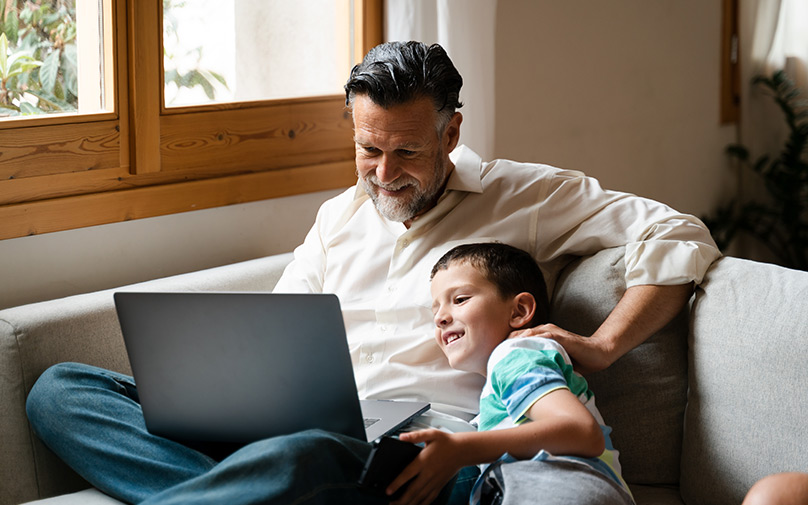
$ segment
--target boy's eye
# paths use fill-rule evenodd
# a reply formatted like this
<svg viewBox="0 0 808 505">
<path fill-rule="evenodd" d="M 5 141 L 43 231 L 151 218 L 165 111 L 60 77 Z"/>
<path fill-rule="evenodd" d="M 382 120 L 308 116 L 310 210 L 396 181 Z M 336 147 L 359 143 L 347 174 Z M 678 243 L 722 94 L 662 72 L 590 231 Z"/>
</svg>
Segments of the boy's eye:
<svg viewBox="0 0 808 505">
<path fill-rule="evenodd" d="M 461 304 L 468 300 L 471 297 L 465 296 L 459 296 L 455 298 L 455 304 Z"/>
</svg>

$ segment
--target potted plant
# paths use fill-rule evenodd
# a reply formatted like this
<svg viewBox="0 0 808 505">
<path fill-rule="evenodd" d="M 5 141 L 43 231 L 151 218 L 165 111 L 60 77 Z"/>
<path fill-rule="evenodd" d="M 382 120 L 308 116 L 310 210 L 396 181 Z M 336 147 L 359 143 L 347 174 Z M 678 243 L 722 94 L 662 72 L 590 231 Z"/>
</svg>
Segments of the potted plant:
<svg viewBox="0 0 808 505">
<path fill-rule="evenodd" d="M 727 205 L 719 208 L 714 215 L 703 218 L 720 249 L 725 249 L 741 232 L 751 236 L 771 251 L 781 265 L 808 271 L 808 103 L 800 99 L 800 92 L 784 71 L 777 71 L 771 77 L 759 76 L 753 80 L 753 84 L 764 87 L 771 95 L 784 115 L 788 130 L 788 136 L 779 154 L 774 156 L 765 154 L 753 159 L 748 149 L 741 144 L 733 144 L 727 147 L 726 153 L 739 162 L 741 170 L 751 171 L 766 190 L 766 197 L 755 201 L 741 194 Z"/>
</svg>

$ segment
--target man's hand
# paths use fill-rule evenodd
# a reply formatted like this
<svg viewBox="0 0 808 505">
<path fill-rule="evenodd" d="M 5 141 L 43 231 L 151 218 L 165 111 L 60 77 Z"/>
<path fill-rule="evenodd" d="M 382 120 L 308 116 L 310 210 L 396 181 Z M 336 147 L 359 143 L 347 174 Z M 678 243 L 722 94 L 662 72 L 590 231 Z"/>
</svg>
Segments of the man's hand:
<svg viewBox="0 0 808 505">
<path fill-rule="evenodd" d="M 628 288 L 612 312 L 592 336 L 588 338 L 566 331 L 552 324 L 548 324 L 512 333 L 512 337 L 537 336 L 551 338 L 563 346 L 573 361 L 577 371 L 584 374 L 605 369 L 626 353 L 643 342 L 673 319 L 682 309 L 693 293 L 693 283 L 667 286 L 641 285 Z"/>
<path fill-rule="evenodd" d="M 603 341 L 595 337 L 585 337 L 563 329 L 553 324 L 545 324 L 536 327 L 513 331 L 508 338 L 539 337 L 553 339 L 564 347 L 572 360 L 576 370 L 583 375 L 605 369 L 611 364 L 609 357 L 609 350 Z"/>
<path fill-rule="evenodd" d="M 462 467 L 466 466 L 463 462 L 463 446 L 454 440 L 453 435 L 436 429 L 428 429 L 412 432 L 402 433 L 399 438 L 404 441 L 415 443 L 425 443 L 425 447 L 419 454 L 390 485 L 386 491 L 389 496 L 395 493 L 400 487 L 409 482 L 408 486 L 402 496 L 392 503 L 396 505 L 413 504 L 430 504 L 436 499 L 443 488 Z"/>
</svg>

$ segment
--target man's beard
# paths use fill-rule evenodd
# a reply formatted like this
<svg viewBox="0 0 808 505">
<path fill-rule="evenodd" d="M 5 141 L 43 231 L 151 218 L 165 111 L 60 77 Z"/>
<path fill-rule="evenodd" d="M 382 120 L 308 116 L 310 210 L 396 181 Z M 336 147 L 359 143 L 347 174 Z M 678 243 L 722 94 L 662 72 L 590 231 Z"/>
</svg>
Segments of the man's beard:
<svg viewBox="0 0 808 505">
<path fill-rule="evenodd" d="M 435 163 L 434 177 L 427 182 L 425 187 L 421 187 L 419 181 L 411 176 L 404 174 L 388 185 L 381 184 L 374 173 L 359 178 L 366 192 L 370 197 L 378 211 L 387 219 L 398 222 L 405 222 L 414 218 L 429 209 L 434 205 L 443 189 L 447 173 L 447 165 L 440 152 Z M 406 189 L 407 195 L 397 196 L 387 196 L 379 193 L 378 188 L 394 191 L 408 187 L 412 189 Z"/>
</svg>

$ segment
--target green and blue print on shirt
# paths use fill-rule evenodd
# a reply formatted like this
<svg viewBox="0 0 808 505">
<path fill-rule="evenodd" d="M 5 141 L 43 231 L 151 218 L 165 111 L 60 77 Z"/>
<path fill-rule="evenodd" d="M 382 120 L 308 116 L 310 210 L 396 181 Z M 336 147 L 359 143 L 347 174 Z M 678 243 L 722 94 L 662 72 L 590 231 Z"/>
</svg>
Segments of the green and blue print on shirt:
<svg viewBox="0 0 808 505">
<path fill-rule="evenodd" d="M 606 425 L 595 405 L 594 395 L 589 389 L 586 380 L 574 370 L 569 356 L 560 344 L 550 339 L 534 337 L 507 339 L 494 350 L 488 361 L 487 378 L 480 400 L 480 412 L 476 420 L 480 431 L 509 428 L 531 421 L 525 416 L 534 403 L 551 392 L 562 388 L 570 390 L 584 405 L 598 422 L 604 435 L 606 449 L 597 459 L 563 455 L 551 455 L 545 451 L 538 453 L 533 459 L 574 461 L 584 464 L 607 476 L 630 493 L 627 485 L 622 478 L 618 455 L 612 444 L 610 437 L 611 428 Z M 507 461 L 515 461 L 507 454 L 502 458 Z"/>
</svg>

